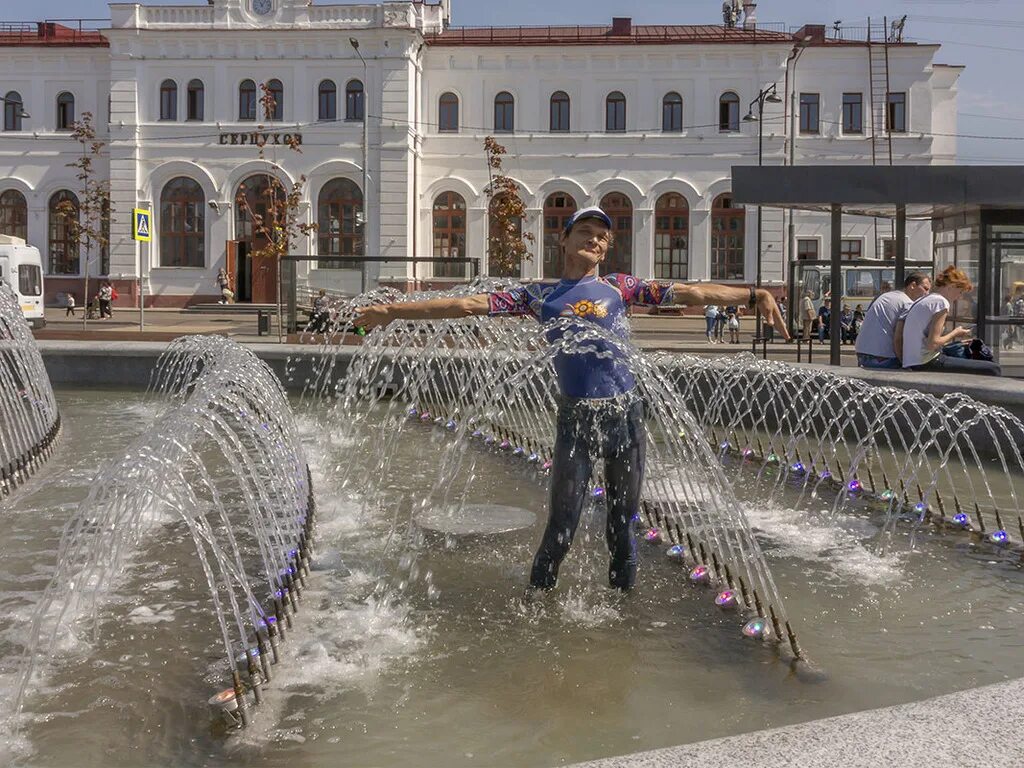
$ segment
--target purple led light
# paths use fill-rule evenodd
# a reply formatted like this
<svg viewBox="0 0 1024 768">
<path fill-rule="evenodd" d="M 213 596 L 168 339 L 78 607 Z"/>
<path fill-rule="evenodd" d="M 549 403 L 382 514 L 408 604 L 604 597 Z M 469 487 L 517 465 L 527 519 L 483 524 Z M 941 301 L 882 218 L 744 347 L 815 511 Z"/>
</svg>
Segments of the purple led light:
<svg viewBox="0 0 1024 768">
<path fill-rule="evenodd" d="M 704 584 L 709 583 L 710 577 L 709 569 L 703 565 L 698 565 L 692 569 L 689 575 L 690 581 L 695 584 Z"/>
<path fill-rule="evenodd" d="M 734 608 L 737 604 L 737 599 L 735 593 L 731 590 L 728 589 L 721 592 L 715 597 L 715 604 L 722 608 Z"/>
<path fill-rule="evenodd" d="M 832 478 L 832 473 L 827 469 L 819 472 L 819 479 L 823 480 L 827 480 Z"/>
<path fill-rule="evenodd" d="M 428 422 L 432 420 L 432 417 L 430 413 L 425 410 L 420 416 L 420 420 L 424 422 Z"/>
<path fill-rule="evenodd" d="M 746 447 L 741 451 L 743 458 L 750 458 L 754 456 L 754 451 L 751 447 Z"/>
<path fill-rule="evenodd" d="M 546 460 L 542 465 L 542 470 L 546 470 L 544 471 L 550 470 L 554 463 L 550 460 Z"/>
<path fill-rule="evenodd" d="M 499 448 L 503 450 L 507 450 L 511 447 L 511 443 L 508 439 L 503 439 L 499 444 Z"/>
<path fill-rule="evenodd" d="M 655 527 L 651 527 L 644 534 L 644 538 L 647 542 L 652 543 L 660 543 L 662 539 L 661 538 L 661 533 L 659 529 Z"/>
<path fill-rule="evenodd" d="M 855 478 L 850 480 L 847 484 L 847 488 L 850 493 L 859 493 L 862 489 L 862 485 L 860 481 Z"/>
</svg>

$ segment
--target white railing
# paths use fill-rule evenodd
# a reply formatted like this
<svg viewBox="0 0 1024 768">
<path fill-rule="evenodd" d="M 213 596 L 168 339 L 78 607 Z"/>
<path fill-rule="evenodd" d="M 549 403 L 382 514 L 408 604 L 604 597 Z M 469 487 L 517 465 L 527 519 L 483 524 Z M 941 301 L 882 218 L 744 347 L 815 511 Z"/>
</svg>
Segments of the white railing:
<svg viewBox="0 0 1024 768">
<path fill-rule="evenodd" d="M 312 5 L 307 10 L 309 27 L 367 27 L 379 25 L 378 15 L 379 5 Z"/>
</svg>

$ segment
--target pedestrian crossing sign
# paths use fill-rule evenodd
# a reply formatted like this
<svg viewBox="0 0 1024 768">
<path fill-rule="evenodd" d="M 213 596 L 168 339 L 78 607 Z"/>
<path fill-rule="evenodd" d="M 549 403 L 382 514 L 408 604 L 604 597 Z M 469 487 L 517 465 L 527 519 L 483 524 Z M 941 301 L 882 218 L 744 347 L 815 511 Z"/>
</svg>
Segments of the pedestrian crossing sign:
<svg viewBox="0 0 1024 768">
<path fill-rule="evenodd" d="M 138 241 L 149 242 L 151 241 L 152 218 L 150 209 L 144 209 L 134 208 L 132 212 L 133 214 L 133 229 L 132 238 Z"/>
</svg>

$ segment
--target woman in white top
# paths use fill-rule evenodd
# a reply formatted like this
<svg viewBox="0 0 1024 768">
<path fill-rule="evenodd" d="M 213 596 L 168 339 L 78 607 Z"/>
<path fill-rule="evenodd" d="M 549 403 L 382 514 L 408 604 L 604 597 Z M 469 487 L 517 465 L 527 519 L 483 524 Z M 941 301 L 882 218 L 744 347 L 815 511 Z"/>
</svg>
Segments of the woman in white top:
<svg viewBox="0 0 1024 768">
<path fill-rule="evenodd" d="M 704 305 L 704 311 L 706 323 L 706 334 L 708 343 L 715 343 L 713 336 L 717 319 L 719 313 L 719 309 L 717 305 Z"/>
<path fill-rule="evenodd" d="M 966 273 L 950 265 L 936 278 L 931 293 L 917 300 L 910 308 L 902 322 L 902 363 L 904 368 L 919 370 L 939 371 L 999 376 L 1001 372 L 999 365 L 990 361 L 956 357 L 944 354 L 943 347 L 951 342 L 972 337 L 972 331 L 960 326 L 945 334 L 944 330 L 951 304 L 974 289 Z"/>
</svg>

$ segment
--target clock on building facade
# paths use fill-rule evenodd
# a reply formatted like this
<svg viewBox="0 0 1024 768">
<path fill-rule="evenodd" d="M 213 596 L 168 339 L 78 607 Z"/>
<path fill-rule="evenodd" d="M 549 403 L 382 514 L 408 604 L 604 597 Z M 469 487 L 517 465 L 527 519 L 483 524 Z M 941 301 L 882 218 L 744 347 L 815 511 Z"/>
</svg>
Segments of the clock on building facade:
<svg viewBox="0 0 1024 768">
<path fill-rule="evenodd" d="M 267 15 L 273 11 L 273 0 L 252 0 L 252 9 L 255 14 L 260 15 Z"/>
</svg>

